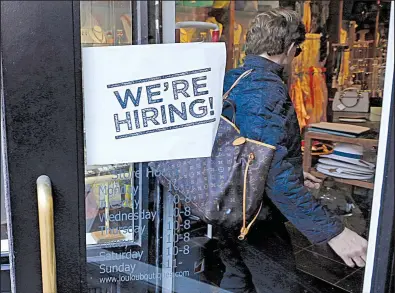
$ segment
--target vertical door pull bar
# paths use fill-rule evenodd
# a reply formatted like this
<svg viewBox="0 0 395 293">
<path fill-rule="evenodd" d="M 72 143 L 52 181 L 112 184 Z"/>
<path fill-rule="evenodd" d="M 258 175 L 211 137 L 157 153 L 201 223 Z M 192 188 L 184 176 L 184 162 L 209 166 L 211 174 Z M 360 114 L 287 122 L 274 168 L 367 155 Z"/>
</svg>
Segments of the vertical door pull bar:
<svg viewBox="0 0 395 293">
<path fill-rule="evenodd" d="M 54 228 L 54 214 L 52 192 L 51 181 L 49 177 L 45 175 L 41 175 L 37 180 L 38 213 L 39 219 L 40 241 L 41 257 L 42 277 L 43 293 L 57 293 L 56 276 L 56 260 L 55 251 Z"/>
</svg>

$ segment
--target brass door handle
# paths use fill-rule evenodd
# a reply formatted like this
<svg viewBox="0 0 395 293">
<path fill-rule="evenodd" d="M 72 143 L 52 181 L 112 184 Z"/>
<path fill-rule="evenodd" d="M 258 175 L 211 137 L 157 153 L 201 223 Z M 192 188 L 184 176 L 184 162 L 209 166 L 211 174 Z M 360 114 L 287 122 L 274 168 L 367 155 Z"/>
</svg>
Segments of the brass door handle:
<svg viewBox="0 0 395 293">
<path fill-rule="evenodd" d="M 56 259 L 55 250 L 54 227 L 54 215 L 51 180 L 47 175 L 41 175 L 37 180 L 37 188 L 38 208 L 40 240 L 41 259 L 42 277 L 43 293 L 57 293 L 56 274 Z"/>
</svg>

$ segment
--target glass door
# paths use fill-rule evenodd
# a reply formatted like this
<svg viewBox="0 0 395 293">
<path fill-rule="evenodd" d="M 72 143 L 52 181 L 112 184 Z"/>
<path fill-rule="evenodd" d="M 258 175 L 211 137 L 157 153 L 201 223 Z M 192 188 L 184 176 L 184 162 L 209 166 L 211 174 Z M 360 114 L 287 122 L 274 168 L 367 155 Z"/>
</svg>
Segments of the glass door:
<svg viewBox="0 0 395 293">
<path fill-rule="evenodd" d="M 211 236 L 208 227 L 191 214 L 188 198 L 174 198 L 157 184 L 153 171 L 144 162 L 135 164 L 99 165 L 92 166 L 85 165 L 85 204 L 86 226 L 87 280 L 89 292 L 185 292 L 186 288 L 192 292 L 211 292 L 215 287 L 205 280 L 202 273 L 205 266 L 205 245 L 209 244 Z M 113 46 L 132 45 L 158 42 L 161 38 L 161 31 L 155 26 L 156 20 L 160 18 L 161 3 L 157 1 L 134 3 L 127 1 L 85 1 L 80 4 L 81 26 L 81 47 L 104 46 Z M 133 37 L 133 33 L 139 33 L 138 27 L 143 28 L 147 26 L 148 39 Z M 84 60 L 82 59 L 82 71 L 84 71 Z M 214 252 L 210 251 L 214 260 Z M 135 21 L 139 16 L 139 22 Z M 132 146 L 137 148 L 142 146 Z"/>
</svg>

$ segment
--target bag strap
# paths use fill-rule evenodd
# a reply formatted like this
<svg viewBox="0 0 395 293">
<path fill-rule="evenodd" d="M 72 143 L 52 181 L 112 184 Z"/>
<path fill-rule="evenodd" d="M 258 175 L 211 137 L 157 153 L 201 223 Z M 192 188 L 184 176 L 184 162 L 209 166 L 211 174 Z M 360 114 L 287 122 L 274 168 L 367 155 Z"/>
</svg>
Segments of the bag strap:
<svg viewBox="0 0 395 293">
<path fill-rule="evenodd" d="M 223 96 L 223 100 L 226 100 L 228 97 L 230 93 L 242 79 L 248 76 L 253 70 L 254 69 L 251 69 L 246 71 L 242 74 L 241 74 L 229 89 Z"/>
<path fill-rule="evenodd" d="M 350 91 L 355 91 L 360 92 L 360 89 L 355 87 L 350 87 L 343 89 L 343 92 Z"/>
<path fill-rule="evenodd" d="M 343 90 L 340 94 L 339 101 L 347 108 L 352 108 L 358 105 L 360 100 L 362 99 L 361 91 L 357 88 L 350 87 Z M 356 91 L 357 95 L 356 97 L 350 97 L 355 99 L 356 99 L 356 102 L 354 104 L 350 105 L 346 105 L 343 100 L 345 98 L 349 98 L 349 97 L 345 97 L 345 93 L 348 91 Z"/>
</svg>

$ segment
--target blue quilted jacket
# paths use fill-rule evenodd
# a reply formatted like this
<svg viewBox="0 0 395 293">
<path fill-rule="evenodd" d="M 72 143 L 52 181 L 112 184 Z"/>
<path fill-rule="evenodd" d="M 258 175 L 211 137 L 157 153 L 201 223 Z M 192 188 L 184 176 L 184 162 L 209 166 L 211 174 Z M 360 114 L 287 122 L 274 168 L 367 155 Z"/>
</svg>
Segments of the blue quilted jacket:
<svg viewBox="0 0 395 293">
<path fill-rule="evenodd" d="M 260 56 L 247 55 L 243 66 L 229 71 L 225 76 L 224 87 L 225 93 L 240 75 L 247 70 L 253 69 L 252 73 L 241 81 L 231 92 L 229 97 L 234 103 L 236 107 L 236 123 L 243 136 L 273 145 L 277 148 L 268 177 L 265 191 L 266 195 L 279 211 L 300 231 L 314 244 L 325 243 L 342 232 L 344 228 L 340 220 L 315 201 L 310 193 L 304 186 L 302 165 L 301 142 L 300 132 L 297 117 L 286 87 L 281 78 L 283 67 Z M 230 112 L 226 109 L 223 114 L 229 117 Z"/>
</svg>

